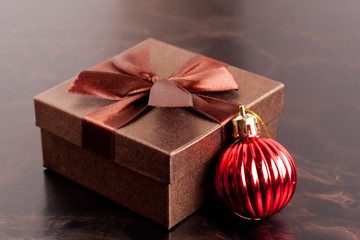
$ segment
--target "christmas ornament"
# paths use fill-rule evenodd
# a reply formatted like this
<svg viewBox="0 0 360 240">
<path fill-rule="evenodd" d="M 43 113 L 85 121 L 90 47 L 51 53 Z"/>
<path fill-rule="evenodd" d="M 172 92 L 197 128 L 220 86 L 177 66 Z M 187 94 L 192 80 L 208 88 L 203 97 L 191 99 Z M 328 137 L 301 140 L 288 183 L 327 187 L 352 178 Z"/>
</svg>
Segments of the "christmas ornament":
<svg viewBox="0 0 360 240">
<path fill-rule="evenodd" d="M 276 141 L 269 138 L 259 136 L 260 131 L 258 119 L 261 121 L 267 134 L 266 128 L 260 117 L 250 110 L 245 110 L 245 106 L 240 106 L 239 115 L 232 120 L 234 129 L 234 137 L 239 138 L 227 149 L 223 153 L 216 169 L 215 180 L 215 185 L 217 192 L 224 203 L 235 213 L 241 217 L 248 219 L 259 219 L 267 217 L 274 214 L 284 208 L 293 195 L 296 187 L 297 177 L 296 168 L 291 156 L 285 148 Z"/>
</svg>

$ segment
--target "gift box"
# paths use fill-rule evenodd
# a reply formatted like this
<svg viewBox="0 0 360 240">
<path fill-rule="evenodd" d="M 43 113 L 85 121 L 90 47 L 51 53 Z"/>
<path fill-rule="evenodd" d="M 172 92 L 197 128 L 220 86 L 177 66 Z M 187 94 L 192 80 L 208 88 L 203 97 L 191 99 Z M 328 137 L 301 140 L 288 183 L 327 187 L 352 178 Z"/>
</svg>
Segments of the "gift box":
<svg viewBox="0 0 360 240">
<path fill-rule="evenodd" d="M 190 107 L 149 107 L 122 126 L 111 131 L 100 125 L 98 130 L 93 128 L 88 136 L 86 117 L 113 104 L 116 100 L 71 93 L 67 89 L 74 87 L 75 77 L 38 95 L 34 98 L 36 118 L 36 125 L 41 128 L 44 167 L 60 174 L 170 229 L 201 207 L 204 202 L 212 197 L 213 185 L 213 166 L 225 145 L 234 140 L 228 136 L 229 118 L 220 123 L 197 112 Z M 272 137 L 276 136 L 277 120 L 283 109 L 283 84 L 236 67 L 224 65 L 237 82 L 238 90 L 214 91 L 201 93 L 211 97 L 244 105 L 262 117 Z M 124 53 L 145 49 L 155 74 L 165 79 L 199 55 L 154 39 L 147 39 Z M 96 73 L 105 66 L 110 66 L 111 60 L 107 60 L 93 68 Z M 83 146 L 89 137 L 91 141 L 90 145 Z"/>
</svg>

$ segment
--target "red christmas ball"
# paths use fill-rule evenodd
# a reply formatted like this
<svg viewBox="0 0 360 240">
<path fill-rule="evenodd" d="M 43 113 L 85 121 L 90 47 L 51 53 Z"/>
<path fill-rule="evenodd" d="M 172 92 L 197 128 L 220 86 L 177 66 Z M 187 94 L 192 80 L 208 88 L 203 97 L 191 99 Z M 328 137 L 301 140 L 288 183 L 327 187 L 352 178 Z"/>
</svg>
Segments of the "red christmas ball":
<svg viewBox="0 0 360 240">
<path fill-rule="evenodd" d="M 215 186 L 218 194 L 222 200 L 233 212 L 242 217 L 248 219 L 259 219 L 267 217 L 274 214 L 284 208 L 293 195 L 296 187 L 297 175 L 294 161 L 286 149 L 276 141 L 269 138 L 260 137 L 251 133 L 251 129 L 245 123 L 246 137 L 241 137 L 227 149 L 223 153 L 217 166 L 215 177 Z M 254 128 L 258 131 L 258 125 Z"/>
</svg>

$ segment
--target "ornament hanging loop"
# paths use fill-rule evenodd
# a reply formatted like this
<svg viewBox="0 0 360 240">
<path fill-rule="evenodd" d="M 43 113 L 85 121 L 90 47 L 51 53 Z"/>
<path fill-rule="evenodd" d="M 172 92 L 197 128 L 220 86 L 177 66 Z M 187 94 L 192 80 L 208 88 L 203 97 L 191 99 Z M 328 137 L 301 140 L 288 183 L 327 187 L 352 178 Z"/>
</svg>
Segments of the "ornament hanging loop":
<svg viewBox="0 0 360 240">
<path fill-rule="evenodd" d="M 268 137 L 271 138 L 262 119 L 254 112 L 248 109 L 246 109 L 244 105 L 240 105 L 239 108 L 239 114 L 232 120 L 233 124 L 233 136 L 236 138 L 241 137 L 246 138 L 253 137 L 257 136 L 260 132 L 259 123 L 258 125 L 258 120 L 260 121 Z"/>
<path fill-rule="evenodd" d="M 248 109 L 244 110 L 248 113 L 250 113 L 254 115 L 261 123 L 265 131 L 265 132 L 269 138 L 271 138 L 270 134 L 268 132 L 264 122 L 263 121 L 260 117 L 259 115 L 258 115 L 254 112 Z"/>
</svg>

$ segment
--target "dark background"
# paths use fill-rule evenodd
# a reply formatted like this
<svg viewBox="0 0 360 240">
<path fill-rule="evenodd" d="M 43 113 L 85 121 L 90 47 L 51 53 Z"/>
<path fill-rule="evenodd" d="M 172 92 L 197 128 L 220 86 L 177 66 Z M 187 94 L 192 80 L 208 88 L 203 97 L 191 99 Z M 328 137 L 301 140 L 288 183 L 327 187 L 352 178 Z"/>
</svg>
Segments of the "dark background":
<svg viewBox="0 0 360 240">
<path fill-rule="evenodd" d="M 331 1 L 327 0 L 305 0 L 301 1 L 267 0 L 200 0 L 109 1 L 85 0 L 79 1 L 1 0 L 0 5 L 0 226 L 0 239 L 282 239 L 360 239 L 360 199 L 359 160 L 360 150 L 358 137 L 360 128 L 360 2 L 356 0 Z M 152 37 L 285 83 L 285 112 L 279 119 L 277 140 L 285 146 L 294 157 L 298 173 L 298 184 L 295 195 L 286 208 L 271 218 L 261 221 L 250 222 L 236 218 L 224 209 L 211 204 L 204 207 L 169 232 L 144 218 L 49 171 L 43 172 L 39 130 L 35 127 L 32 97 L 39 93 L 116 54 L 149 37 Z"/>
</svg>

